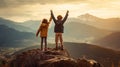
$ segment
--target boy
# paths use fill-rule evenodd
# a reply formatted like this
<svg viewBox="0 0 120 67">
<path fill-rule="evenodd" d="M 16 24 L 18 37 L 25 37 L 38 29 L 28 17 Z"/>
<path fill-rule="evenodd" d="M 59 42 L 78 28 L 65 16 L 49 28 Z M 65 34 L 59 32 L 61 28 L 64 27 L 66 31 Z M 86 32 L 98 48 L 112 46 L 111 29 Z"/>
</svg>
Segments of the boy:
<svg viewBox="0 0 120 67">
<path fill-rule="evenodd" d="M 65 16 L 64 19 L 62 19 L 63 17 L 60 15 L 57 16 L 57 19 L 55 19 L 54 15 L 52 10 L 49 12 L 51 12 L 51 16 L 55 24 L 54 30 L 55 34 L 55 39 L 56 45 L 56 49 L 58 49 L 58 40 L 60 40 L 61 48 L 62 50 L 63 48 L 63 42 L 62 33 L 64 33 L 64 26 L 63 26 L 68 16 L 69 11 L 67 11 Z"/>
</svg>

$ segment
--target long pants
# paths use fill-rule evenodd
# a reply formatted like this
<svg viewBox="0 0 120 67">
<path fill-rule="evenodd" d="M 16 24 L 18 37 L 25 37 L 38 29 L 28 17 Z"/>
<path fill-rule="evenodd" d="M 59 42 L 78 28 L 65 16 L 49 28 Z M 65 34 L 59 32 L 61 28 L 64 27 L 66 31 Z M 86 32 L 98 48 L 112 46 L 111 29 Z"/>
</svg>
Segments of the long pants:
<svg viewBox="0 0 120 67">
<path fill-rule="evenodd" d="M 58 48 L 58 42 L 60 39 L 60 44 L 62 49 L 63 47 L 63 42 L 62 33 L 55 33 L 55 36 L 56 48 Z"/>
<path fill-rule="evenodd" d="M 44 49 L 46 52 L 47 48 L 47 37 L 41 37 L 41 50 L 43 50 L 43 42 L 45 45 Z"/>
</svg>

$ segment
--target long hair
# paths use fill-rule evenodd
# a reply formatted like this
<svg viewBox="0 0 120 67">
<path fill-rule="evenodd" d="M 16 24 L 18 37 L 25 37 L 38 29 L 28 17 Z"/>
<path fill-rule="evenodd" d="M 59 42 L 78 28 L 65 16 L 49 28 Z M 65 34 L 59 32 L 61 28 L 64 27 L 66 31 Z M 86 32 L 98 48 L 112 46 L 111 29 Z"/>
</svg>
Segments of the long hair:
<svg viewBox="0 0 120 67">
<path fill-rule="evenodd" d="M 47 23 L 48 21 L 48 20 L 44 18 L 42 21 L 42 23 Z"/>
</svg>

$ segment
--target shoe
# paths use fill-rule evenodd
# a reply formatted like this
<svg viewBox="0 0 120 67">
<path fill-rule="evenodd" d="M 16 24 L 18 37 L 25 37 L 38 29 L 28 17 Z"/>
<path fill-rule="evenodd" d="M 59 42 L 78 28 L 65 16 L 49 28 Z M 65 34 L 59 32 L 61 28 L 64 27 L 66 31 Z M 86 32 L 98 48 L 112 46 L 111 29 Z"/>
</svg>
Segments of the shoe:
<svg viewBox="0 0 120 67">
<path fill-rule="evenodd" d="M 47 48 L 43 49 L 46 51 L 47 51 Z"/>
<path fill-rule="evenodd" d="M 65 50 L 63 48 L 63 44 L 61 47 L 61 50 Z"/>
</svg>

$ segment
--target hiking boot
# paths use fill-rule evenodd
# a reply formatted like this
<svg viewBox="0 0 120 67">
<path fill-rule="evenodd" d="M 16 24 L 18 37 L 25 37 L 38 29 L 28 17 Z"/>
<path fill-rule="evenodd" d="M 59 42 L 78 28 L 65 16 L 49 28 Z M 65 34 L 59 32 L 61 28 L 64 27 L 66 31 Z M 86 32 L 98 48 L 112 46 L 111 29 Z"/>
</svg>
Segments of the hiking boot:
<svg viewBox="0 0 120 67">
<path fill-rule="evenodd" d="M 56 46 L 55 50 L 58 50 L 58 46 Z"/>
<path fill-rule="evenodd" d="M 47 48 L 43 49 L 46 51 L 47 51 Z"/>
<path fill-rule="evenodd" d="M 62 49 L 60 50 L 65 50 L 63 48 L 63 44 L 60 48 Z"/>
</svg>

